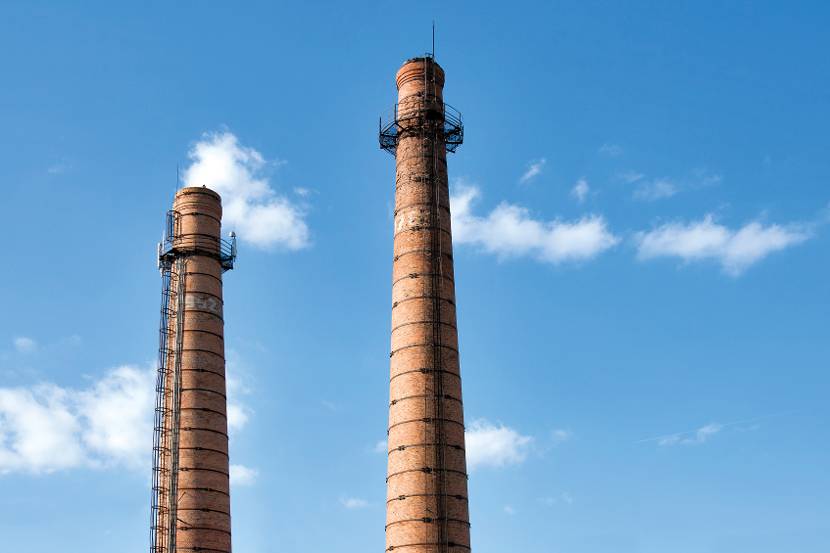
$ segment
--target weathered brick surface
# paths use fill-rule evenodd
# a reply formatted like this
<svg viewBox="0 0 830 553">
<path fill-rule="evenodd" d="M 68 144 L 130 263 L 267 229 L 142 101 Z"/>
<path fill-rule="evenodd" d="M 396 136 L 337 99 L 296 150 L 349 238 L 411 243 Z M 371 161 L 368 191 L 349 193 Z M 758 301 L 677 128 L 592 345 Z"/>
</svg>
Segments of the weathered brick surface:
<svg viewBox="0 0 830 553">
<path fill-rule="evenodd" d="M 430 123 L 425 112 L 442 105 L 443 70 L 430 60 L 416 59 L 407 61 L 397 74 L 399 97 L 398 115 L 404 128 L 400 133 L 396 153 L 396 199 L 394 223 L 393 294 L 390 367 L 390 395 L 388 445 L 386 551 L 399 549 L 405 553 L 442 553 L 469 551 L 469 524 L 462 396 L 459 368 L 450 213 L 445 151 L 440 124 Z M 433 92 L 425 95 L 425 86 Z"/>
<path fill-rule="evenodd" d="M 218 194 L 205 188 L 190 187 L 182 189 L 175 195 L 174 210 L 178 213 L 174 247 L 186 253 L 184 275 L 175 274 L 173 279 L 184 278 L 185 297 L 176 301 L 184 301 L 180 355 L 181 381 L 177 486 L 176 548 L 174 552 L 167 546 L 166 553 L 197 551 L 211 553 L 231 551 L 227 412 L 223 328 L 222 270 L 216 256 L 219 251 L 221 224 L 221 201 Z M 177 322 L 175 313 L 178 304 L 171 305 L 168 368 L 172 369 L 176 362 L 175 347 Z M 168 452 L 162 459 L 162 486 L 169 489 L 172 481 L 172 453 Z M 173 424 L 172 404 L 168 403 L 171 414 L 164 421 L 169 429 Z M 168 391 L 173 386 L 171 369 L 167 384 Z M 158 539 L 167 540 L 163 531 Z M 169 501 L 169 497 L 161 497 L 162 501 Z M 172 445 L 168 438 L 167 447 Z"/>
</svg>

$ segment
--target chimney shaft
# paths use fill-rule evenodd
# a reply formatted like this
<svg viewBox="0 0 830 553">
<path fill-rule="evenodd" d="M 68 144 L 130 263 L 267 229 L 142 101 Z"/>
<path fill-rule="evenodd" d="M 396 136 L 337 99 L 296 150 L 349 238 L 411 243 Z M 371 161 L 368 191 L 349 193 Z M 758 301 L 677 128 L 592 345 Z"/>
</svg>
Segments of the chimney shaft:
<svg viewBox="0 0 830 553">
<path fill-rule="evenodd" d="M 381 146 L 396 153 L 396 177 L 389 419 L 388 442 L 386 550 L 407 553 L 462 553 L 470 550 L 464 429 L 455 306 L 454 280 L 446 154 L 451 139 L 460 145 L 461 127 L 451 129 L 443 97 L 444 71 L 431 57 L 409 59 L 397 73 L 398 104 L 393 125 L 381 130 Z M 384 131 L 393 141 L 384 146 Z"/>
<path fill-rule="evenodd" d="M 165 282 L 163 302 L 155 442 L 153 525 L 153 553 L 229 553 L 231 549 L 229 469 L 223 321 L 222 270 L 232 267 L 233 257 L 221 240 L 221 200 L 218 194 L 204 187 L 186 187 L 177 192 L 172 210 L 168 215 L 168 235 L 161 248 L 160 264 Z"/>
</svg>

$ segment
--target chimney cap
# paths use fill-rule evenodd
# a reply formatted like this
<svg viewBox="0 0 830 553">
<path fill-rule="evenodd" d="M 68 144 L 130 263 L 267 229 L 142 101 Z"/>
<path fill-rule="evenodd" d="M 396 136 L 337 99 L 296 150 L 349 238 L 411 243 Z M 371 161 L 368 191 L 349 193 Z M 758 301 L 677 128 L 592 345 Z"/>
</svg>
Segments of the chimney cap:
<svg viewBox="0 0 830 553">
<path fill-rule="evenodd" d="M 211 196 L 216 198 L 220 198 L 220 194 L 204 185 L 200 186 L 188 186 L 180 188 L 176 193 L 176 197 L 180 197 L 185 195 L 198 194 Z"/>
<path fill-rule="evenodd" d="M 427 60 L 431 61 L 435 69 L 434 74 L 436 83 L 439 87 L 443 87 L 445 79 L 445 73 L 441 65 L 432 57 L 428 55 L 424 56 L 408 58 L 401 66 L 396 75 L 396 83 L 399 90 L 404 83 L 414 79 L 423 79 L 424 70 Z"/>
</svg>

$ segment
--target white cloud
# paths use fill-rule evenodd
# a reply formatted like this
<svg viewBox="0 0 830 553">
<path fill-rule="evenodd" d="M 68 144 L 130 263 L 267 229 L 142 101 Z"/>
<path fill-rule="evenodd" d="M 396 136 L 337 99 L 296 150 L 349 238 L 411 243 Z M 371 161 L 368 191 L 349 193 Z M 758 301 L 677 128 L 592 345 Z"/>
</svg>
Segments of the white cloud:
<svg viewBox="0 0 830 553">
<path fill-rule="evenodd" d="M 66 160 L 61 160 L 52 165 L 47 168 L 47 173 L 50 175 L 59 175 L 65 173 L 71 169 L 71 163 Z"/>
<path fill-rule="evenodd" d="M 661 437 L 657 439 L 658 444 L 662 446 L 683 445 L 699 445 L 704 443 L 722 430 L 723 425 L 716 423 L 710 423 L 694 431 L 674 434 Z"/>
<path fill-rule="evenodd" d="M 633 171 L 628 171 L 617 174 L 617 177 L 621 180 L 627 184 L 632 184 L 641 180 L 646 176 L 642 173 L 640 173 Z"/>
<path fill-rule="evenodd" d="M 608 228 L 604 218 L 599 215 L 585 216 L 574 222 L 534 220 L 526 208 L 503 202 L 486 216 L 473 215 L 472 208 L 480 193 L 476 187 L 460 186 L 455 189 L 451 199 L 453 236 L 455 244 L 470 244 L 482 247 L 486 252 L 495 254 L 502 258 L 531 256 L 545 262 L 556 263 L 587 260 L 614 246 L 620 241 Z"/>
<path fill-rule="evenodd" d="M 552 436 L 552 440 L 557 444 L 562 443 L 569 440 L 572 436 L 572 432 L 568 430 L 564 429 L 554 429 L 551 434 Z"/>
<path fill-rule="evenodd" d="M 37 342 L 33 339 L 28 337 L 22 336 L 14 338 L 13 342 L 15 349 L 19 352 L 23 353 L 27 353 L 34 352 L 37 348 Z"/>
<path fill-rule="evenodd" d="M 373 450 L 376 453 L 380 453 L 387 454 L 388 452 L 388 444 L 387 440 L 380 440 L 374 445 Z"/>
<path fill-rule="evenodd" d="M 62 387 L 49 383 L 39 384 L 32 387 L 0 388 L 0 473 L 20 472 L 37 474 L 82 467 L 91 468 L 123 467 L 138 470 L 150 470 L 156 370 L 122 366 L 108 371 L 100 378 L 81 389 Z M 238 430 L 248 418 L 248 409 L 243 405 L 232 402 L 236 387 L 229 383 L 229 428 Z M 238 473 L 243 480 L 251 475 Z"/>
<path fill-rule="evenodd" d="M 154 395 L 155 370 L 138 369 L 133 367 L 124 366 L 111 371 L 89 389 L 77 392 L 78 411 L 84 428 L 82 438 L 90 453 L 89 458 L 96 462 L 121 464 L 135 468 L 145 467 L 150 457 L 147 446 L 152 430 L 151 418 Z"/>
<path fill-rule="evenodd" d="M 131 467 L 145 467 L 150 457 L 148 446 L 152 430 L 152 420 L 154 372 L 124 365 L 109 372 L 100 380 L 85 390 L 62 388 L 53 384 L 41 384 L 30 388 L 0 388 L 0 473 L 16 472 L 45 473 L 83 466 L 98 467 L 116 464 Z"/>
<path fill-rule="evenodd" d="M 226 353 L 227 364 L 226 371 L 227 408 L 228 430 L 231 438 L 247 424 L 252 414 L 251 409 L 238 399 L 240 397 L 248 394 L 252 391 L 243 383 L 247 370 L 241 356 L 234 349 L 229 349 Z"/>
<path fill-rule="evenodd" d="M 698 170 L 695 174 L 699 182 L 698 181 L 697 187 L 705 187 L 714 186 L 721 183 L 723 179 L 722 175 L 709 173 L 703 170 Z"/>
<path fill-rule="evenodd" d="M 361 509 L 366 507 L 370 504 L 366 500 L 359 498 L 351 497 L 346 498 L 341 498 L 340 501 L 341 505 L 348 509 Z"/>
<path fill-rule="evenodd" d="M 810 233 L 804 225 L 793 225 L 785 226 L 774 224 L 766 226 L 755 220 L 737 229 L 730 229 L 716 222 L 711 214 L 706 216 L 701 220 L 686 224 L 677 222 L 665 224 L 651 231 L 637 233 L 636 238 L 639 259 L 650 259 L 660 257 L 677 257 L 687 262 L 710 259 L 719 262 L 725 272 L 733 276 L 738 276 L 750 266 L 772 253 L 800 243 L 810 238 Z"/>
<path fill-rule="evenodd" d="M 235 464 L 229 465 L 230 485 L 243 486 L 248 486 L 254 483 L 259 474 L 257 470 L 243 465 Z"/>
<path fill-rule="evenodd" d="M 605 143 L 598 150 L 600 154 L 610 157 L 616 157 L 620 156 L 623 152 L 622 147 L 616 144 L 609 143 Z"/>
<path fill-rule="evenodd" d="M 571 194 L 579 203 L 583 203 L 587 197 L 590 190 L 589 184 L 585 178 L 580 178 L 576 183 L 572 189 Z"/>
<path fill-rule="evenodd" d="M 567 492 L 563 492 L 558 495 L 554 496 L 547 496 L 539 498 L 540 502 L 547 506 L 552 506 L 558 503 L 564 503 L 569 505 L 574 502 L 573 497 Z"/>
<path fill-rule="evenodd" d="M 247 423 L 249 419 L 249 410 L 242 404 L 232 401 L 229 398 L 227 406 L 227 418 L 229 433 L 232 434 L 237 431 L 242 429 Z"/>
<path fill-rule="evenodd" d="M 634 191 L 634 197 L 639 200 L 652 201 L 671 197 L 678 193 L 679 189 L 677 185 L 672 181 L 666 178 L 663 178 L 641 183 Z"/>
<path fill-rule="evenodd" d="M 466 431 L 465 435 L 467 464 L 470 471 L 482 466 L 499 467 L 524 462 L 533 441 L 532 437 L 522 435 L 515 430 L 501 424 L 495 425 L 482 418 L 473 422 Z"/>
<path fill-rule="evenodd" d="M 541 159 L 534 161 L 529 164 L 527 169 L 520 178 L 519 182 L 523 184 L 528 182 L 533 179 L 540 174 L 541 174 L 546 163 L 546 158 L 541 158 Z"/>
<path fill-rule="evenodd" d="M 505 505 L 503 509 L 506 514 L 511 515 L 511 516 L 516 514 L 516 512 L 515 508 L 510 505 Z"/>
<path fill-rule="evenodd" d="M 31 390 L 23 389 L 0 389 L 0 474 L 11 472 L 50 472 L 79 465 L 85 462 L 86 456 L 78 436 L 81 426 L 76 415 L 67 404 L 66 392 L 54 386 L 44 385 Z"/>
<path fill-rule="evenodd" d="M 271 187 L 263 172 L 267 164 L 265 159 L 257 150 L 241 145 L 235 135 L 229 132 L 205 134 L 193 147 L 189 153 L 192 164 L 185 170 L 184 179 L 189 186 L 206 186 L 221 194 L 223 201 L 223 222 L 227 230 L 234 230 L 240 239 L 261 248 L 268 249 L 279 246 L 292 250 L 300 249 L 309 245 L 309 233 L 303 209 L 286 198 L 278 195 Z"/>
</svg>

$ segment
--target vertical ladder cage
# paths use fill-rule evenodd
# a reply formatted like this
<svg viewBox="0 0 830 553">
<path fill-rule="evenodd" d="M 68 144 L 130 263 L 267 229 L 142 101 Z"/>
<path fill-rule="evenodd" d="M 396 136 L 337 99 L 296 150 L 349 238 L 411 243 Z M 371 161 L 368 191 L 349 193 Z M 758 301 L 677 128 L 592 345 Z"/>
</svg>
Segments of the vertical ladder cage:
<svg viewBox="0 0 830 553">
<path fill-rule="evenodd" d="M 166 215 L 164 236 L 158 246 L 158 266 L 161 274 L 162 284 L 159 329 L 159 342 L 155 397 L 151 501 L 151 518 L 150 553 L 175 553 L 178 456 L 179 406 L 181 386 L 181 355 L 185 298 L 186 257 L 177 257 L 173 249 L 175 239 L 179 234 L 179 214 L 171 209 Z"/>
</svg>

